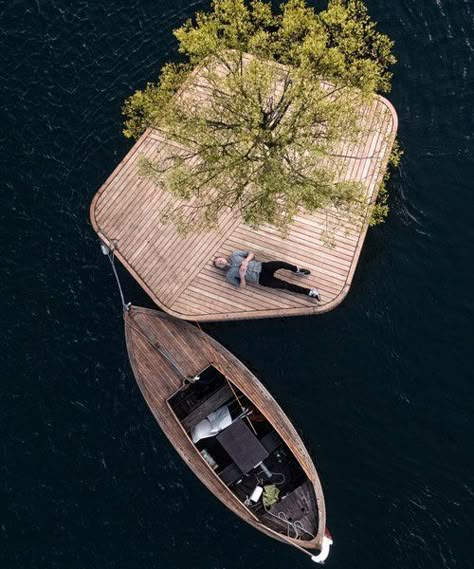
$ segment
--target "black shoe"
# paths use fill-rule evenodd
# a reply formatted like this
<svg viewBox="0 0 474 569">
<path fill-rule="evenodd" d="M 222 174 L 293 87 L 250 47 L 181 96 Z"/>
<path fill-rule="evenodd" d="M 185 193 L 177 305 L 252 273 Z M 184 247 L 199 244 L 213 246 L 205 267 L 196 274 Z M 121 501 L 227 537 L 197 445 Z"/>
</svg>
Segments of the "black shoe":
<svg viewBox="0 0 474 569">
<path fill-rule="evenodd" d="M 298 268 L 294 274 L 301 276 L 306 276 L 311 274 L 311 272 L 309 269 L 303 268 Z"/>
</svg>

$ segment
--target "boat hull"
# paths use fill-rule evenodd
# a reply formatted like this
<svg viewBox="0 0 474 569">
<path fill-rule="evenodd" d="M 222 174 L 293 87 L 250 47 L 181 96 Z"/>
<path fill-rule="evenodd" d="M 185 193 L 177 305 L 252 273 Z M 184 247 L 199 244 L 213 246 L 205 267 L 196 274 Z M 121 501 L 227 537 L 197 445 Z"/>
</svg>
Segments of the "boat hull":
<svg viewBox="0 0 474 569">
<path fill-rule="evenodd" d="M 310 552 L 321 549 L 326 527 L 324 498 L 319 478 L 312 460 L 295 428 L 270 394 L 257 378 L 234 356 L 220 344 L 193 325 L 158 311 L 131 306 L 124 314 L 127 347 L 133 372 L 142 393 L 157 422 L 182 458 L 211 492 L 239 517 L 270 537 Z M 262 412 L 292 452 L 306 475 L 314 491 L 318 520 L 317 534 L 310 540 L 295 539 L 282 534 L 264 525 L 230 490 L 202 457 L 172 410 L 168 401 L 182 386 L 184 377 L 192 378 L 212 364 Z"/>
</svg>

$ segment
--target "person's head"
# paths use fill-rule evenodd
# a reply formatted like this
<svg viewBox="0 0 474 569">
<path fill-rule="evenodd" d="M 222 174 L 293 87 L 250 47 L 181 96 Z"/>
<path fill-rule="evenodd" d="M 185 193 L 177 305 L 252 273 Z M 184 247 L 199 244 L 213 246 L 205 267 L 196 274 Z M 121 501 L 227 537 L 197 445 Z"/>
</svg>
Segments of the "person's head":
<svg viewBox="0 0 474 569">
<path fill-rule="evenodd" d="M 229 265 L 229 263 L 226 257 L 218 256 L 213 259 L 213 262 L 214 266 L 218 268 L 223 270 L 227 268 Z"/>
</svg>

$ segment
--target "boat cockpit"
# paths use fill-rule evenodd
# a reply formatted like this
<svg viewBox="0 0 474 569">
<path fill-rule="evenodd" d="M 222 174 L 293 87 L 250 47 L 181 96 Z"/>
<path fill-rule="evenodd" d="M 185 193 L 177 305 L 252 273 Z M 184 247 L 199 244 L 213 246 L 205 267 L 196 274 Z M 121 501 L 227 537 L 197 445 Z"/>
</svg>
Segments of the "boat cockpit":
<svg viewBox="0 0 474 569">
<path fill-rule="evenodd" d="M 313 486 L 292 452 L 260 410 L 214 366 L 209 366 L 195 378 L 189 381 L 168 400 L 168 404 L 204 459 L 215 473 L 244 505 L 267 527 L 286 536 L 306 541 L 312 540 L 318 532 L 318 518 L 317 505 Z"/>
</svg>

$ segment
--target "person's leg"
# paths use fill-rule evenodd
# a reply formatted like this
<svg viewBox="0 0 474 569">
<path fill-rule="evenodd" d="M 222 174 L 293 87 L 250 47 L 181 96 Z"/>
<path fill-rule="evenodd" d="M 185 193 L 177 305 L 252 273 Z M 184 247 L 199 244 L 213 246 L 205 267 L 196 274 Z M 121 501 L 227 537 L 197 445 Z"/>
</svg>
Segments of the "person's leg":
<svg viewBox="0 0 474 569">
<path fill-rule="evenodd" d="M 298 272 L 298 267 L 289 263 L 282 261 L 270 261 L 268 262 L 262 262 L 262 272 L 269 275 L 273 275 L 278 270 L 283 269 L 288 270 L 294 273 Z"/>
<path fill-rule="evenodd" d="M 260 285 L 266 287 L 287 290 L 299 294 L 310 295 L 310 291 L 313 289 L 306 288 L 280 279 L 276 277 L 271 274 L 266 274 L 262 271 L 259 282 Z"/>
</svg>

